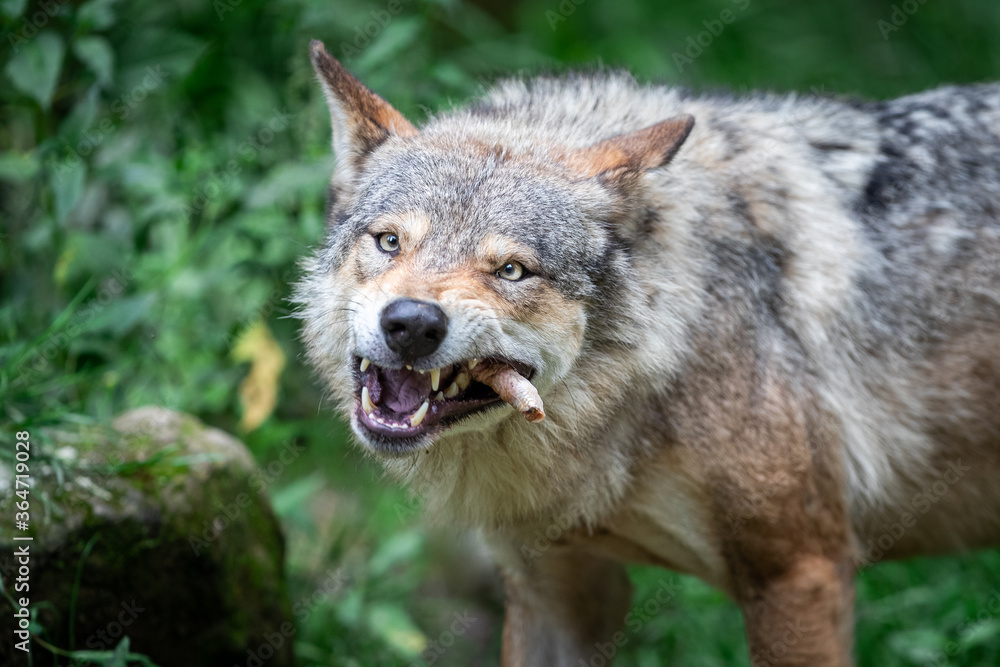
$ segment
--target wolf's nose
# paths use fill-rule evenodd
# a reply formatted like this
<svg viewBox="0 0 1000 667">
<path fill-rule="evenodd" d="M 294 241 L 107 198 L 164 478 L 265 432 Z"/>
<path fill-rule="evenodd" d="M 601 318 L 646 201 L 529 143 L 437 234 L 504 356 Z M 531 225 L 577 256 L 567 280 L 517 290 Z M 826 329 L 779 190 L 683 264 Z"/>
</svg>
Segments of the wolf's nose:
<svg viewBox="0 0 1000 667">
<path fill-rule="evenodd" d="M 432 354 L 438 348 L 445 337 L 448 329 L 447 318 L 442 309 L 435 304 L 409 299 L 398 299 L 388 304 L 381 313 L 380 323 L 385 340 L 389 348 L 400 355 L 405 359 L 412 360 Z"/>
</svg>

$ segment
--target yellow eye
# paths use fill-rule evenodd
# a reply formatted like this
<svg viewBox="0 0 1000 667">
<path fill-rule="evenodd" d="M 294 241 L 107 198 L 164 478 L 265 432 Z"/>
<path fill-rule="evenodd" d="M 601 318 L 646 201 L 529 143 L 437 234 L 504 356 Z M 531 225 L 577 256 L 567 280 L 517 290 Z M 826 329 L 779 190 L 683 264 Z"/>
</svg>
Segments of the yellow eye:
<svg viewBox="0 0 1000 667">
<path fill-rule="evenodd" d="M 399 249 L 399 241 L 398 236 L 392 233 L 383 233 L 377 237 L 377 242 L 378 246 L 383 252 L 390 253 L 396 253 Z"/>
<path fill-rule="evenodd" d="M 510 261 L 497 271 L 497 277 L 512 281 L 516 281 L 522 278 L 525 274 L 524 267 L 519 263 L 515 261 Z"/>
</svg>

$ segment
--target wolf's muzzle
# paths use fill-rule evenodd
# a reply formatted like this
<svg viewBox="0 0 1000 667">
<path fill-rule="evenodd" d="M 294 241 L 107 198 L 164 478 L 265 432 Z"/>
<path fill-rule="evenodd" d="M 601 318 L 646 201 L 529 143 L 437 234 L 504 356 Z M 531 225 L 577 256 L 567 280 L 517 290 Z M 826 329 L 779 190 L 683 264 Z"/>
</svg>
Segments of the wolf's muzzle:
<svg viewBox="0 0 1000 667">
<path fill-rule="evenodd" d="M 436 351 L 447 334 L 448 328 L 447 316 L 441 308 L 435 304 L 409 299 L 397 299 L 384 306 L 380 319 L 380 324 L 387 346 L 402 357 L 404 361 L 412 361 L 429 355 Z"/>
</svg>

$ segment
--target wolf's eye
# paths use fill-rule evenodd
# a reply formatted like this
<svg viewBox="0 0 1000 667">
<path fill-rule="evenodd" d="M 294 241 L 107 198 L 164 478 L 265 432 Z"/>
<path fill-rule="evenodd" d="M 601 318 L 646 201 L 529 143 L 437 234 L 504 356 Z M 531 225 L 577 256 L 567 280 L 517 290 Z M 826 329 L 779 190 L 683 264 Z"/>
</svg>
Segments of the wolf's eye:
<svg viewBox="0 0 1000 667">
<path fill-rule="evenodd" d="M 392 254 L 399 250 L 399 241 L 398 236 L 392 233 L 383 233 L 377 237 L 377 246 L 384 252 Z"/>
<path fill-rule="evenodd" d="M 522 265 L 514 260 L 505 264 L 502 268 L 497 271 L 497 277 L 512 281 L 516 281 L 524 277 L 525 271 Z"/>
</svg>

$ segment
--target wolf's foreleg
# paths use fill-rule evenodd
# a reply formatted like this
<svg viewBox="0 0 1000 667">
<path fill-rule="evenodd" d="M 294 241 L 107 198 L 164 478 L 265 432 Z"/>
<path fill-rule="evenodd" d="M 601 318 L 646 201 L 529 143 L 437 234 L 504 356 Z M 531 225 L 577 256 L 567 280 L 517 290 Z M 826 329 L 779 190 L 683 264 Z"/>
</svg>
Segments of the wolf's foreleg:
<svg viewBox="0 0 1000 667">
<path fill-rule="evenodd" d="M 632 587 L 621 564 L 557 546 L 553 546 L 546 552 L 526 562 L 505 569 L 506 615 L 503 636 L 502 667 L 577 667 L 604 653 L 602 660 L 608 661 L 606 653 L 615 651 L 614 636 L 622 627 L 629 608 Z"/>
<path fill-rule="evenodd" d="M 802 557 L 782 575 L 760 585 L 742 603 L 751 660 L 754 667 L 845 667 L 852 665 L 853 574 L 851 563 L 836 563 L 821 557 Z"/>
<path fill-rule="evenodd" d="M 852 664 L 854 576 L 854 544 L 846 509 L 836 423 L 823 413 L 807 392 L 771 373 L 745 395 L 758 399 L 729 423 L 728 437 L 719 439 L 707 476 L 712 485 L 722 553 L 730 569 L 730 588 L 743 611 L 753 667 L 846 667 Z M 746 507 L 748 498 L 752 502 L 736 524 L 724 520 L 738 507 Z"/>
</svg>

